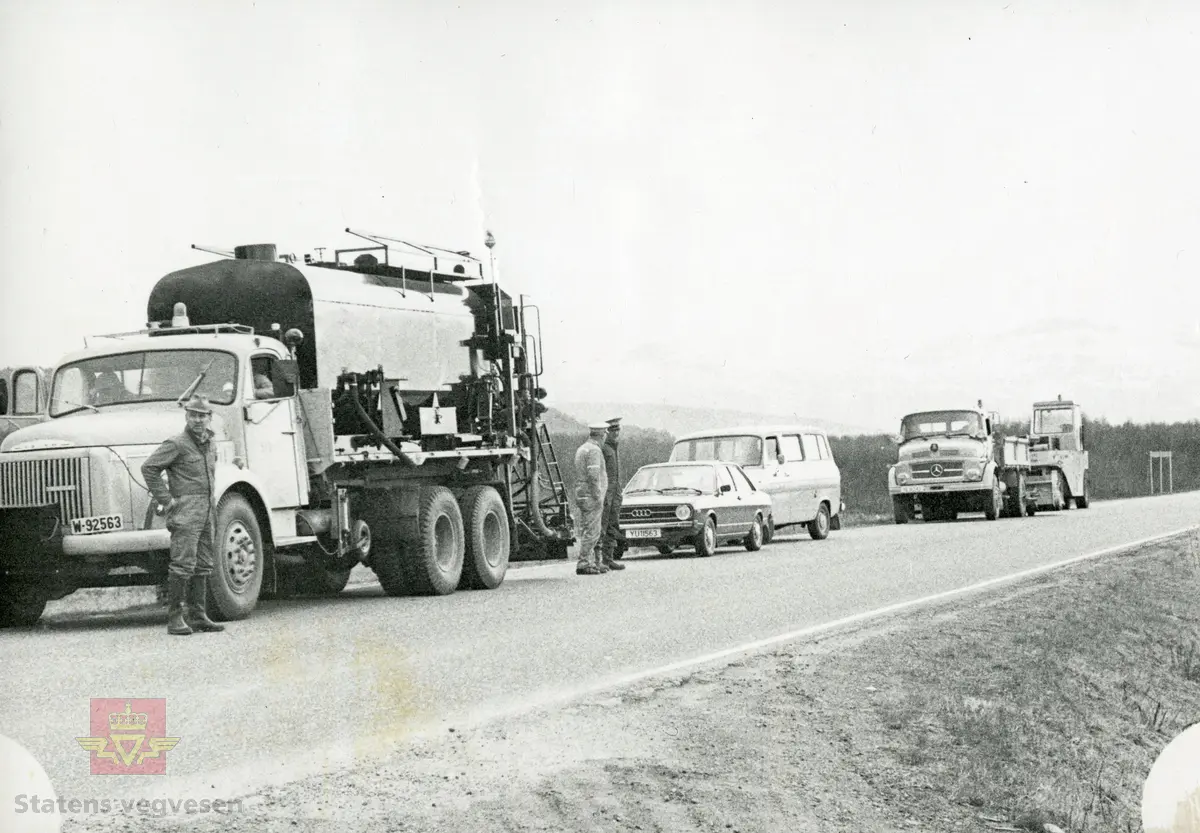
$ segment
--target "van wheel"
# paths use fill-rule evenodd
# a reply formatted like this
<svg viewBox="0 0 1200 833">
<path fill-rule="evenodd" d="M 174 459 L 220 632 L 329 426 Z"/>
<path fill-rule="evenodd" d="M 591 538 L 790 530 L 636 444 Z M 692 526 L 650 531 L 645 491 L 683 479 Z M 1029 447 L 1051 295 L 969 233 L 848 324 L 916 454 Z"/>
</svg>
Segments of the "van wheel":
<svg viewBox="0 0 1200 833">
<path fill-rule="evenodd" d="M 704 557 L 711 557 L 715 553 L 717 545 L 716 534 L 716 526 L 715 519 L 710 515 L 706 520 L 702 531 L 695 536 L 694 544 L 697 555 Z"/>
<path fill-rule="evenodd" d="M 462 503 L 462 511 L 466 536 L 464 564 L 459 587 L 477 589 L 493 589 L 502 583 L 509 564 L 511 545 L 510 533 L 505 506 L 497 491 L 491 486 L 476 486 L 465 492 Z"/>
<path fill-rule="evenodd" d="M 744 541 L 744 545 L 747 551 L 760 551 L 763 545 L 764 533 L 764 525 L 761 516 L 756 515 L 752 524 L 751 528 Z"/>
<path fill-rule="evenodd" d="M 763 530 L 763 538 L 762 543 L 765 545 L 771 543 L 775 536 L 775 526 L 773 518 L 773 515 L 769 515 Z"/>
<path fill-rule="evenodd" d="M 817 515 L 812 521 L 808 522 L 807 527 L 811 538 L 815 540 L 823 540 L 828 537 L 831 523 L 828 504 L 822 502 L 819 507 Z"/>
<path fill-rule="evenodd" d="M 208 579 L 210 616 L 219 621 L 245 619 L 255 608 L 260 594 L 264 571 L 264 553 L 262 537 L 257 517 L 248 501 L 239 494 L 230 493 L 223 497 L 218 507 L 213 548 L 213 571 Z"/>
</svg>

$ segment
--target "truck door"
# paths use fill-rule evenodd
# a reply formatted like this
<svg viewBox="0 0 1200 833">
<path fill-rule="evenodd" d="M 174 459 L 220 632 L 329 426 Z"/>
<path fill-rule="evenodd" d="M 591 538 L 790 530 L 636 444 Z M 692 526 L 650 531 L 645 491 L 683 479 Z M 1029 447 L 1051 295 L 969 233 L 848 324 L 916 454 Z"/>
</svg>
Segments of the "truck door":
<svg viewBox="0 0 1200 833">
<path fill-rule="evenodd" d="M 0 439 L 17 430 L 45 419 L 47 394 L 42 373 L 39 369 L 30 367 L 0 370 Z"/>
<path fill-rule="evenodd" d="M 286 380 L 277 365 L 278 358 L 269 354 L 252 357 L 248 384 L 247 403 L 243 410 L 247 465 L 263 483 L 269 508 L 292 507 L 306 502 L 308 486 L 302 435 L 299 430 L 297 404 L 292 384 Z"/>
</svg>

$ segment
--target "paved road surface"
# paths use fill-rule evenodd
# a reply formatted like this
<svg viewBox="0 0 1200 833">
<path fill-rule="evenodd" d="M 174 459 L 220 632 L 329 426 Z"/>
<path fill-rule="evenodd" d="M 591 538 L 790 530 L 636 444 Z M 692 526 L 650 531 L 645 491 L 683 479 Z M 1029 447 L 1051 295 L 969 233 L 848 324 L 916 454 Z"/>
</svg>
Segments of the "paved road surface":
<svg viewBox="0 0 1200 833">
<path fill-rule="evenodd" d="M 571 563 L 516 568 L 495 592 L 462 592 L 446 598 L 390 599 L 375 586 L 354 587 L 336 599 L 264 603 L 250 620 L 232 623 L 225 634 L 168 638 L 162 611 L 48 617 L 39 630 L 0 633 L 0 733 L 17 738 L 44 764 L 60 795 L 73 798 L 136 797 L 225 797 L 380 752 L 416 730 L 442 731 L 664 665 L 1200 523 L 1200 493 L 1092 504 L 1092 508 L 989 523 L 974 515 L 955 523 L 861 528 L 836 532 L 824 543 L 787 533 L 757 554 L 726 546 L 712 559 L 697 559 L 688 551 L 666 559 L 651 551 L 627 557 L 628 570 L 607 576 L 575 577 Z M 74 739 L 89 734 L 89 697 L 167 697 L 168 734 L 183 739 L 169 756 L 167 776 L 89 776 L 89 756 Z"/>
</svg>

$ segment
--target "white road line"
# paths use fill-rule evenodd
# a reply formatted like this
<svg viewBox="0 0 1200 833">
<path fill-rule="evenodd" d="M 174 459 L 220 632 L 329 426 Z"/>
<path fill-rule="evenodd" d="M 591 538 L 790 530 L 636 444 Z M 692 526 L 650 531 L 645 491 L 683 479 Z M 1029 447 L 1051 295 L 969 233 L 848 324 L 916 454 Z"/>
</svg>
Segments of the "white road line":
<svg viewBox="0 0 1200 833">
<path fill-rule="evenodd" d="M 1200 529 L 1199 524 L 1110 547 L 1049 564 L 990 579 L 966 586 L 848 616 L 832 621 L 784 633 L 703 655 L 636 672 L 582 687 L 555 693 L 528 701 L 517 707 L 486 713 L 476 712 L 469 722 L 476 725 L 487 720 L 516 715 L 540 708 L 565 704 L 583 697 L 624 687 L 647 679 L 709 664 L 740 654 L 747 654 L 771 646 L 800 639 L 894 613 L 977 592 L 1084 561 L 1127 550 L 1182 535 Z"/>
</svg>

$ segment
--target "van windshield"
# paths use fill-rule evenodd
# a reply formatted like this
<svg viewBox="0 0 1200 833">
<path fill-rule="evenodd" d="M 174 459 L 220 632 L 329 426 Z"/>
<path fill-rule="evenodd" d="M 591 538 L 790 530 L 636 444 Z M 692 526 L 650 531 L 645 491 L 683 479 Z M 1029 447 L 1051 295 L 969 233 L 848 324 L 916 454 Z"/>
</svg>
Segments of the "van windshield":
<svg viewBox="0 0 1200 833">
<path fill-rule="evenodd" d="M 669 462 L 702 461 L 715 461 L 737 464 L 743 466 L 762 466 L 763 454 L 762 438 L 756 436 L 742 435 L 687 439 L 679 441 L 674 445 Z"/>
</svg>

